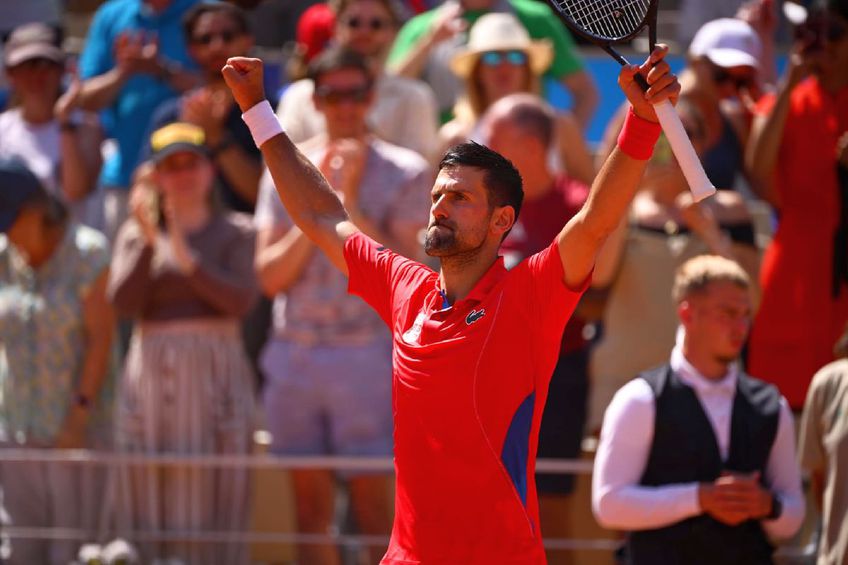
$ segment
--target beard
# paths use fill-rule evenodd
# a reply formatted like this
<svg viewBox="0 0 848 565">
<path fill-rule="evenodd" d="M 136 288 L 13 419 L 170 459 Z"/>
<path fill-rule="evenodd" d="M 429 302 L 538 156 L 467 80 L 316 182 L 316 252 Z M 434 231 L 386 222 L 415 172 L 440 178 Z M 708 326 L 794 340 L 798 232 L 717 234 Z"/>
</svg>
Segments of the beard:
<svg viewBox="0 0 848 565">
<path fill-rule="evenodd" d="M 439 257 L 443 263 L 446 259 L 452 263 L 462 264 L 475 258 L 486 242 L 486 236 L 485 229 L 473 230 L 464 230 L 461 234 L 454 226 L 441 223 L 436 223 L 429 226 L 424 239 L 424 249 L 426 254 L 431 257 Z"/>
<path fill-rule="evenodd" d="M 429 226 L 426 232 L 424 242 L 424 248 L 425 252 L 428 256 L 435 257 L 449 256 L 457 252 L 459 247 L 456 236 L 456 232 L 452 229 L 440 224 L 436 224 Z"/>
</svg>

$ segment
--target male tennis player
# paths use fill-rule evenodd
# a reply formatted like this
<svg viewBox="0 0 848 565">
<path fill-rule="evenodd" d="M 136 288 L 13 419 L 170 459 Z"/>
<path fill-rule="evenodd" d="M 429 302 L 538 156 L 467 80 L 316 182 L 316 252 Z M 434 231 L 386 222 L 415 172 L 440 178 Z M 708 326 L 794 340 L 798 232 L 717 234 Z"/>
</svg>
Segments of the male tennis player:
<svg viewBox="0 0 848 565">
<path fill-rule="evenodd" d="M 346 210 L 336 191 L 285 135 L 264 95 L 261 60 L 232 58 L 222 70 L 272 174 L 279 195 L 291 218 L 349 278 L 349 291 L 365 299 L 393 330 L 393 370 L 396 482 L 395 517 L 390 545 L 382 564 L 467 565 L 523 565 L 544 563 L 534 476 L 537 438 L 549 381 L 558 355 L 563 328 L 587 283 L 599 248 L 621 220 L 636 189 L 660 130 L 651 102 L 677 98 L 680 86 L 663 59 L 668 49 L 660 46 L 641 67 L 651 87 L 645 95 L 633 81 L 637 67 L 622 68 L 618 81 L 633 106 L 617 146 L 598 175 L 586 204 L 548 247 L 507 272 L 497 252 L 502 240 L 516 222 L 523 196 L 521 178 L 510 162 L 487 148 L 471 143 L 455 146 L 443 158 L 431 193 L 432 201 L 424 251 L 441 260 L 440 273 L 398 255 L 367 236 L 374 222 L 353 223 L 350 217 L 367 217 L 367 210 Z"/>
</svg>

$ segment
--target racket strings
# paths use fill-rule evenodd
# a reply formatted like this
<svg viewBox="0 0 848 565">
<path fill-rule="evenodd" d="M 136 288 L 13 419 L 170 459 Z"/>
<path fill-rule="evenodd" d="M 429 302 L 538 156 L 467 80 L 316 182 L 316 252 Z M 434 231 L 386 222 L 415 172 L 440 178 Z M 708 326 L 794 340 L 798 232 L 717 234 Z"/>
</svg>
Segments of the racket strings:
<svg viewBox="0 0 848 565">
<path fill-rule="evenodd" d="M 641 27 L 650 6 L 650 0 L 556 0 L 560 11 L 581 28 L 599 37 L 610 39 L 616 39 L 626 37 Z"/>
</svg>

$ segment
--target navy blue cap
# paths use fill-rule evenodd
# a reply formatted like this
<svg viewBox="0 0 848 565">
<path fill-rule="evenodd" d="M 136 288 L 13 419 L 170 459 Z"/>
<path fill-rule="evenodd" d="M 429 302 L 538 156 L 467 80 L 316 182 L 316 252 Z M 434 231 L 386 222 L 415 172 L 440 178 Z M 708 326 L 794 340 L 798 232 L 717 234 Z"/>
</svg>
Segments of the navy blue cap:
<svg viewBox="0 0 848 565">
<path fill-rule="evenodd" d="M 44 189 L 38 179 L 20 159 L 14 158 L 0 158 L 0 233 L 5 233 L 12 225 L 25 205 L 32 201 L 36 200 L 44 194 Z"/>
</svg>

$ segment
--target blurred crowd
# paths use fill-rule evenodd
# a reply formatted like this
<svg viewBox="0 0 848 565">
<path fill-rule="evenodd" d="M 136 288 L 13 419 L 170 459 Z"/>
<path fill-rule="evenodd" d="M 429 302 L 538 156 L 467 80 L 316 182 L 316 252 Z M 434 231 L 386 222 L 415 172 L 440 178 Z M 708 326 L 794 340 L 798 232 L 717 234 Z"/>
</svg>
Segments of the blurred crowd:
<svg viewBox="0 0 848 565">
<path fill-rule="evenodd" d="M 426 226 L 435 167 L 446 148 L 469 139 L 489 146 L 513 161 L 524 179 L 525 203 L 518 224 L 502 245 L 508 267 L 547 246 L 560 227 L 581 208 L 601 164 L 614 147 L 627 108 L 613 115 L 600 142 L 586 138 L 587 127 L 606 93 L 598 89 L 586 53 L 544 2 L 533 0 L 297 0 L 256 2 L 181 0 L 108 0 L 96 6 L 80 53 L 63 48 L 62 2 L 9 2 L 0 7 L 5 88 L 0 126 L 0 447 L 84 448 L 134 454 L 246 455 L 253 451 L 253 431 L 267 429 L 276 455 L 390 456 L 392 452 L 391 338 L 385 324 L 362 300 L 347 294 L 347 281 L 290 220 L 220 72 L 228 58 L 256 53 L 257 38 L 273 28 L 289 54 L 265 89 L 287 133 L 337 190 L 356 225 L 396 252 L 426 262 L 419 235 Z M 826 505 L 822 546 L 844 552 L 826 564 L 847 563 L 848 406 L 833 399 L 848 398 L 846 368 L 843 332 L 848 321 L 848 1 L 726 0 L 679 2 L 679 37 L 668 37 L 680 56 L 678 114 L 718 194 L 695 203 L 668 144 L 661 138 L 628 216 L 599 255 L 590 289 L 566 328 L 541 427 L 539 457 L 578 459 L 586 437 L 596 436 L 613 394 L 640 372 L 667 361 L 679 321 L 671 294 L 676 268 L 698 254 L 719 255 L 737 262 L 752 280 L 756 309 L 741 363 L 749 374 L 775 384 L 801 422 L 800 465 L 833 497 Z M 132 531 L 243 531 L 248 528 L 250 475 L 245 468 L 130 467 L 111 470 L 0 462 L 3 520 L 15 526 L 82 528 L 132 538 Z M 338 484 L 348 492 L 351 518 L 363 534 L 386 535 L 392 527 L 391 478 L 381 474 L 310 469 L 291 472 L 299 532 L 328 533 L 335 525 Z M 136 543 L 142 562 L 248 563 L 246 544 L 173 541 Z M 547 537 L 569 537 L 574 476 L 538 476 L 543 532 Z M 8 563 L 70 563 L 79 551 L 77 542 L 15 539 L 2 547 Z M 304 544 L 298 548 L 300 564 L 337 564 L 341 556 L 332 545 Z M 550 551 L 550 563 L 570 563 L 567 551 Z M 556 90 L 566 91 L 567 105 L 552 102 Z M 382 548 L 374 547 L 368 563 L 378 562 Z"/>
</svg>

